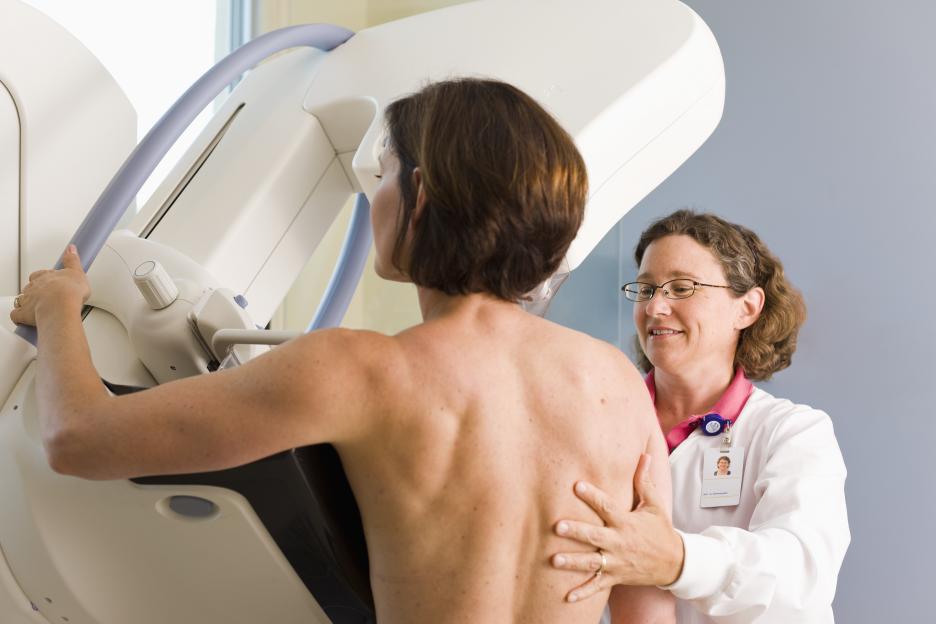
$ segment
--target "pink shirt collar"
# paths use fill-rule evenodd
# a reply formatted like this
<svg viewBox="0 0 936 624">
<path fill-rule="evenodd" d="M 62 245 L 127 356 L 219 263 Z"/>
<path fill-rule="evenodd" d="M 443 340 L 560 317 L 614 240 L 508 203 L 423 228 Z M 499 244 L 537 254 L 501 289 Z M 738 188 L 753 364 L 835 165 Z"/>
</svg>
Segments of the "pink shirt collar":
<svg viewBox="0 0 936 624">
<path fill-rule="evenodd" d="M 671 452 L 691 434 L 706 414 L 717 413 L 734 424 L 753 390 L 753 385 L 745 376 L 742 369 L 738 367 L 730 384 L 713 408 L 704 414 L 690 416 L 672 429 L 666 436 L 666 441 Z M 651 399 L 655 403 L 655 391 L 654 372 L 652 369 L 647 375 L 645 380 Z"/>
</svg>

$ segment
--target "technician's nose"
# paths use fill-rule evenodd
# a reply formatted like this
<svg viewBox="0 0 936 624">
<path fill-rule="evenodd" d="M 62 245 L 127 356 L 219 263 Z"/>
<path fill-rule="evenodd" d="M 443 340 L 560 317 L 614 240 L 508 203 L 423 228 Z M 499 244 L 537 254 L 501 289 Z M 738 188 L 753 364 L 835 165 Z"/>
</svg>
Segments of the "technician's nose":
<svg viewBox="0 0 936 624">
<path fill-rule="evenodd" d="M 645 303 L 646 308 L 645 308 L 647 316 L 663 316 L 668 315 L 671 311 L 670 301 L 664 296 L 663 289 L 659 288 L 654 293 L 653 297 L 649 301 Z"/>
</svg>

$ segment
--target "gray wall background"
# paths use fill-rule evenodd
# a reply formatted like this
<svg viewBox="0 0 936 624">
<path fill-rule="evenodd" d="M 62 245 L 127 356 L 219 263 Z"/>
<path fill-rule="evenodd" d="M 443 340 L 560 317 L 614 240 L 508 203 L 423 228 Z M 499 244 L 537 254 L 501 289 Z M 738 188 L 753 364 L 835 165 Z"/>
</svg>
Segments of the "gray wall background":
<svg viewBox="0 0 936 624">
<path fill-rule="evenodd" d="M 631 355 L 630 303 L 619 299 L 618 286 L 636 275 L 631 253 L 641 230 L 654 219 L 683 206 L 716 213 L 754 229 L 784 262 L 791 280 L 803 291 L 810 313 L 792 366 L 761 387 L 774 394 L 823 409 L 831 415 L 849 472 L 847 491 L 852 540 L 839 580 L 835 611 L 839 623 L 936 621 L 929 599 L 933 596 L 936 500 L 936 428 L 932 398 L 936 382 L 936 99 L 936 3 L 931 0 L 686 0 L 712 28 L 722 48 L 727 74 L 727 102 L 723 120 L 711 139 L 678 171 L 623 219 L 559 292 L 549 317 L 622 346 Z"/>
</svg>

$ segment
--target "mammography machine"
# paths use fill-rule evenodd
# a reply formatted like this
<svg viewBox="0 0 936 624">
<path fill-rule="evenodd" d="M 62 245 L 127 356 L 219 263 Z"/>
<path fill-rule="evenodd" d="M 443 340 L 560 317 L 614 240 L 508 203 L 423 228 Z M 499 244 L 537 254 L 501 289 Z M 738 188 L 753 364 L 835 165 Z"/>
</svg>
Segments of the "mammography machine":
<svg viewBox="0 0 936 624">
<path fill-rule="evenodd" d="M 185 94 L 138 146 L 133 148 L 134 113 L 120 90 L 94 58 L 64 30 L 18 0 L 0 0 L 0 297 L 6 310 L 33 270 L 52 266 L 69 240 L 77 244 L 94 289 L 84 321 L 96 367 L 112 393 L 129 392 L 242 362 L 288 336 L 262 331 L 348 197 L 358 194 L 355 214 L 335 273 L 313 326 L 338 325 L 360 275 L 370 242 L 366 197 L 373 193 L 384 106 L 431 80 L 465 75 L 494 77 L 515 84 L 541 102 L 573 136 L 588 168 L 591 188 L 586 219 L 559 273 L 534 294 L 529 309 L 541 313 L 565 275 L 577 267 L 614 223 L 691 155 L 714 130 L 723 112 L 724 74 L 717 43 L 698 15 L 676 0 L 488 0 L 466 3 L 352 33 L 336 26 L 296 26 L 259 37 L 220 63 Z M 217 473 L 97 483 L 60 475 L 49 469 L 39 436 L 35 400 L 35 333 L 11 326 L 0 331 L 0 623 L 95 624 L 373 622 L 366 553 L 355 502 L 331 447 L 296 449 L 243 467 Z M 124 229 L 113 231 L 151 170 L 196 114 L 234 78 L 250 71 L 148 202 Z"/>
</svg>

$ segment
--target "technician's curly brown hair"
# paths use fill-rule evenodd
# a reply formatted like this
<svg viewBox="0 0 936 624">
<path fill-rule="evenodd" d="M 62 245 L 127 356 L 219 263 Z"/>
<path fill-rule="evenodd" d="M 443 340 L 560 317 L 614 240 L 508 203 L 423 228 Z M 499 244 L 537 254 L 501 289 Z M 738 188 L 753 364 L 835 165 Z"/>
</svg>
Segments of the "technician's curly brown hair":
<svg viewBox="0 0 936 624">
<path fill-rule="evenodd" d="M 786 279 L 782 265 L 755 233 L 742 226 L 730 223 L 712 214 L 699 214 L 684 208 L 654 222 L 643 232 L 635 250 L 635 260 L 639 267 L 646 250 L 652 242 L 669 235 L 687 235 L 711 251 L 721 264 L 731 290 L 739 297 L 758 285 L 765 291 L 765 304 L 760 316 L 754 324 L 742 330 L 735 356 L 735 367 L 740 366 L 748 377 L 754 380 L 767 380 L 775 373 L 790 365 L 796 346 L 798 332 L 806 318 L 806 308 L 801 294 Z M 653 366 L 639 345 L 639 341 L 635 340 L 639 366 L 647 373 Z"/>
<path fill-rule="evenodd" d="M 570 136 L 538 103 L 517 88 L 499 81 L 479 79 L 457 79 L 430 84 L 417 93 L 391 103 L 385 111 L 388 134 L 387 146 L 400 160 L 399 186 L 403 203 L 391 262 L 417 285 L 437 289 L 450 295 L 485 292 L 507 301 L 517 301 L 556 272 L 582 222 L 587 194 L 586 167 Z M 413 169 L 420 168 L 426 201 L 417 219 L 413 220 L 417 191 L 413 183 Z M 406 238 L 412 221 L 412 238 Z"/>
</svg>

